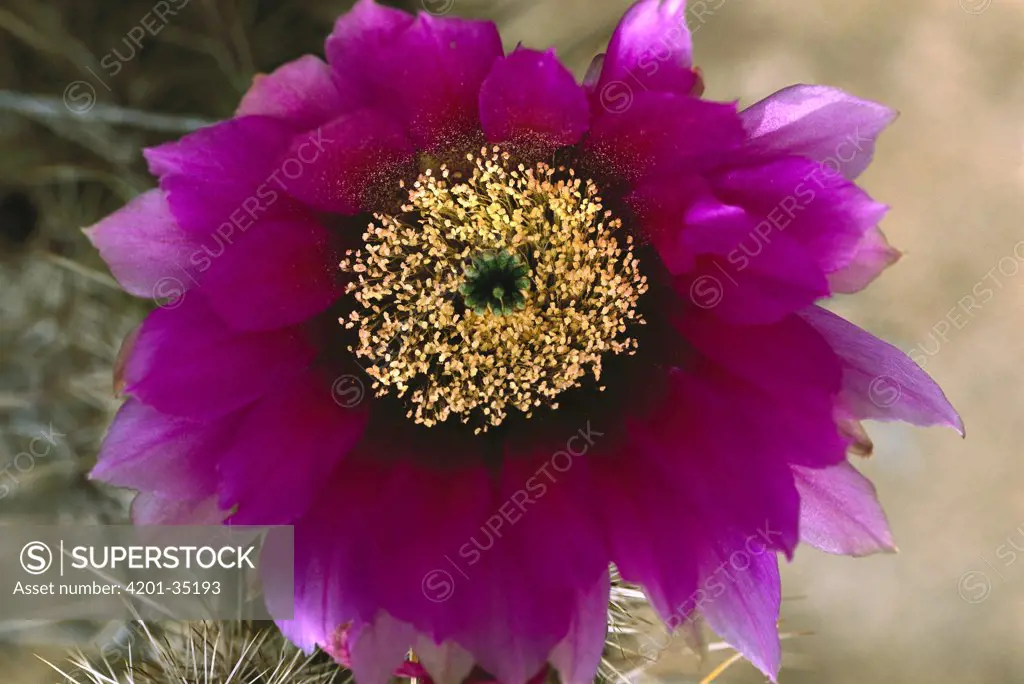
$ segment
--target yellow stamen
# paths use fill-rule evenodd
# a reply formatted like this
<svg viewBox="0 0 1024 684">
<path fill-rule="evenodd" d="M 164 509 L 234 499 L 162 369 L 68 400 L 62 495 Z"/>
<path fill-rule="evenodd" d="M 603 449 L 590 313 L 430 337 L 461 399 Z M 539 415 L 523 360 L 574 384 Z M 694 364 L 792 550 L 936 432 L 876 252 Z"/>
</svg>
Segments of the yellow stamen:
<svg viewBox="0 0 1024 684">
<path fill-rule="evenodd" d="M 626 334 L 630 325 L 645 323 L 636 310 L 638 298 L 647 291 L 647 280 L 639 273 L 631 236 L 615 237 L 622 223 L 604 211 L 595 184 L 579 180 L 573 170 L 541 164 L 510 168 L 509 155 L 496 148 L 468 158 L 473 172 L 463 182 L 451 183 L 447 166 L 420 175 L 401 210 L 415 219 L 378 215 L 364 235 L 365 249 L 350 253 L 340 268 L 356 276 L 347 288 L 359 305 L 343 323 L 358 330 L 359 343 L 352 351 L 369 361 L 367 368 L 379 396 L 391 393 L 410 400 L 409 418 L 429 427 L 456 416 L 464 423 L 475 422 L 478 432 L 500 424 L 514 407 L 528 416 L 541 405 L 556 408 L 555 396 L 581 384 L 588 372 L 599 381 L 604 353 L 636 353 L 636 340 Z M 459 292 L 475 254 L 503 252 L 516 256 L 529 268 L 523 306 L 501 312 L 466 307 Z"/>
</svg>

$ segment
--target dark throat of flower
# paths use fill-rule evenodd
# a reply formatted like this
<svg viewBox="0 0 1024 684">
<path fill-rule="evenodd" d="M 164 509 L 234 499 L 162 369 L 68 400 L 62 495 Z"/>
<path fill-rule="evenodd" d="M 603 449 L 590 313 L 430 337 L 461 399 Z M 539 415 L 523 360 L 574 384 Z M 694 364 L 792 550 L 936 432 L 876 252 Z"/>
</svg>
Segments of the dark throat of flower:
<svg viewBox="0 0 1024 684">
<path fill-rule="evenodd" d="M 594 182 L 580 180 L 573 170 L 544 164 L 511 166 L 509 155 L 496 148 L 468 158 L 472 171 L 457 180 L 446 166 L 423 173 L 410 189 L 401 216 L 377 215 L 364 234 L 365 248 L 349 253 L 340 268 L 353 276 L 347 290 L 354 298 L 354 309 L 341 323 L 358 331 L 358 343 L 350 351 L 361 357 L 379 395 L 392 394 L 407 401 L 409 418 L 428 427 L 455 417 L 480 432 L 502 423 L 513 408 L 529 416 L 540 406 L 558 409 L 557 395 L 581 385 L 588 373 L 599 384 L 604 354 L 635 354 L 636 341 L 628 329 L 645 323 L 637 311 L 637 301 L 647 290 L 647 280 L 639 271 L 631 237 L 621 230 L 621 222 L 604 210 Z"/>
</svg>

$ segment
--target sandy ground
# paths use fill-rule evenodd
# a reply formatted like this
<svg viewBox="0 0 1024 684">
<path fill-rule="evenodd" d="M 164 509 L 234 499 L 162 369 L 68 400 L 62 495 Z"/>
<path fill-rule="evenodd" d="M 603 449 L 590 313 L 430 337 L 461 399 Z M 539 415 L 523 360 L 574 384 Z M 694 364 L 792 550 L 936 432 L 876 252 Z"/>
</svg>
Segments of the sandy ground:
<svg viewBox="0 0 1024 684">
<path fill-rule="evenodd" d="M 783 683 L 1010 682 L 1024 680 L 1024 560 L 1012 545 L 1024 550 L 1024 464 L 1015 430 L 1021 423 L 1024 283 L 1024 73 L 1024 5 L 1016 0 L 706 0 L 696 37 L 697 62 L 704 70 L 709 97 L 751 102 L 795 82 L 831 84 L 899 108 L 903 116 L 881 141 L 873 168 L 862 178 L 865 188 L 893 209 L 883 226 L 893 244 L 905 252 L 904 259 L 861 295 L 836 301 L 835 307 L 852 320 L 922 358 L 964 416 L 969 433 L 965 442 L 949 431 L 871 425 L 877 455 L 863 468 L 878 485 L 901 549 L 899 555 L 857 560 L 829 557 L 804 549 L 785 571 L 784 629 L 813 631 L 815 635 L 787 642 Z M 508 44 L 555 45 L 579 74 L 605 41 L 627 0 L 542 0 L 499 4 L 456 0 L 456 8 L 500 19 Z M 670 653 L 655 668 L 666 681 L 680 681 L 681 659 Z M 752 668 L 740 665 L 722 678 L 726 682 L 760 682 Z"/>
</svg>

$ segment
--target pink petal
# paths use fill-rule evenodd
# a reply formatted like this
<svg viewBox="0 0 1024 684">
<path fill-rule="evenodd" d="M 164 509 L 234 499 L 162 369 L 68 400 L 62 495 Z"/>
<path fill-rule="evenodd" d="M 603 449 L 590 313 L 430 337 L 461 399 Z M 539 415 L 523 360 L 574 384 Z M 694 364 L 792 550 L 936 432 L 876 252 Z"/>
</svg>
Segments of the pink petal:
<svg viewBox="0 0 1024 684">
<path fill-rule="evenodd" d="M 758 326 L 733 326 L 706 316 L 681 316 L 676 327 L 687 343 L 707 359 L 748 383 L 752 389 L 774 396 L 783 410 L 790 407 L 805 413 L 820 411 L 823 417 L 831 411 L 833 397 L 839 393 L 842 383 L 842 366 L 833 349 L 814 327 L 798 316 L 792 315 L 777 323 Z M 833 446 L 841 447 L 837 440 Z"/>
<path fill-rule="evenodd" d="M 205 423 L 163 414 L 135 399 L 128 399 L 118 412 L 105 437 L 90 477 L 112 485 L 188 499 L 211 496 L 216 490 L 216 456 L 234 434 L 237 422 L 231 418 Z"/>
<path fill-rule="evenodd" d="M 320 643 L 339 625 L 355 620 L 370 620 L 382 609 L 437 641 L 453 641 L 472 654 L 479 665 L 503 682 L 521 684 L 541 670 L 554 647 L 567 636 L 581 598 L 607 569 L 607 558 L 593 517 L 587 511 L 583 464 L 560 477 L 557 486 L 545 479 L 546 492 L 537 493 L 541 482 L 533 478 L 542 464 L 527 457 L 508 464 L 497 483 L 485 468 L 457 467 L 442 469 L 425 464 L 439 444 L 379 442 L 381 435 L 363 442 L 359 452 L 341 463 L 312 510 L 296 523 L 299 625 L 288 627 L 291 634 Z M 545 560 L 558 551 L 564 560 L 555 566 Z M 381 452 L 399 460 L 379 464 Z M 368 518 L 376 521 L 372 528 L 355 523 Z M 410 531 L 411 519 L 419 528 Z"/>
<path fill-rule="evenodd" d="M 282 192 L 281 178 L 284 156 L 297 134 L 292 124 L 282 120 L 264 116 L 247 116 L 222 122 L 197 131 L 177 140 L 143 151 L 151 172 L 158 177 L 174 217 L 185 232 L 205 237 L 217 229 L 229 229 L 247 220 L 294 215 L 302 209 Z"/>
<path fill-rule="evenodd" d="M 469 675 L 475 666 L 475 662 L 471 654 L 455 642 L 446 641 L 439 645 L 435 644 L 429 637 L 419 635 L 413 647 L 413 651 L 420 662 L 430 675 L 431 679 L 437 684 L 461 684 Z"/>
<path fill-rule="evenodd" d="M 821 238 L 821 233 L 855 232 L 852 244 L 863 229 L 863 223 L 838 211 L 816 213 L 817 218 L 828 219 L 823 226 L 801 231 L 798 227 L 775 228 L 759 215 L 767 211 L 757 193 L 729 193 L 729 184 L 720 178 L 708 180 L 688 171 L 645 179 L 626 199 L 638 217 L 643 235 L 653 243 L 670 272 L 681 276 L 676 284 L 680 295 L 698 307 L 728 321 L 757 324 L 777 321 L 829 294 L 826 272 L 832 262 L 845 257 L 843 240 Z"/>
<path fill-rule="evenodd" d="M 224 509 L 238 508 L 232 519 L 233 524 L 289 524 L 306 511 L 320 493 L 326 478 L 362 437 L 368 415 L 367 406 L 358 404 L 348 409 L 336 400 L 333 387 L 313 370 L 299 376 L 253 405 L 240 422 L 236 438 L 219 453 L 220 503 Z"/>
<path fill-rule="evenodd" d="M 202 292 L 218 315 L 232 327 L 241 330 L 272 330 L 301 323 L 322 312 L 336 301 L 342 290 L 341 273 L 337 266 L 340 256 L 333 247 L 328 231 L 312 219 L 293 219 L 281 221 L 262 221 L 247 227 L 240 235 L 225 233 L 205 238 L 201 255 L 203 273 L 199 276 Z"/>
<path fill-rule="evenodd" d="M 841 269 L 828 275 L 830 286 L 833 292 L 848 294 L 858 292 L 867 286 L 887 268 L 897 262 L 902 254 L 890 246 L 880 229 L 876 227 L 866 232 L 855 248 L 851 262 Z"/>
<path fill-rule="evenodd" d="M 394 673 L 404 661 L 409 649 L 416 637 L 416 631 L 409 625 L 396 620 L 385 612 L 381 612 L 372 623 L 359 625 L 353 632 L 349 644 L 352 671 L 357 681 L 363 684 L 387 684 L 392 680 Z"/>
<path fill-rule="evenodd" d="M 327 45 L 328 59 L 336 73 L 345 78 L 355 78 L 365 83 L 373 102 L 403 122 L 416 146 L 429 149 L 457 146 L 473 139 L 479 129 L 478 93 L 495 60 L 503 54 L 500 37 L 493 23 L 453 18 L 440 18 L 423 11 L 415 19 L 403 13 L 385 9 L 368 0 L 363 0 L 350 13 L 339 20 Z"/>
<path fill-rule="evenodd" d="M 346 111 L 361 105 L 358 92 L 340 92 L 332 77 L 331 68 L 318 57 L 307 55 L 285 64 L 268 75 L 257 74 L 239 106 L 235 116 L 262 115 L 283 119 L 291 123 L 298 129 L 311 129 L 336 117 Z"/>
<path fill-rule="evenodd" d="M 193 282 L 191 273 L 195 268 L 190 259 L 197 247 L 193 240 L 177 225 L 162 191 L 155 189 L 140 194 L 120 209 L 84 231 L 110 268 L 114 276 L 126 291 L 136 296 L 154 298 L 171 289 L 182 294 Z"/>
<path fill-rule="evenodd" d="M 844 555 L 862 556 L 884 551 L 893 552 L 896 548 L 884 512 L 877 499 L 874 486 L 849 463 L 845 462 L 823 469 L 816 469 L 794 466 L 793 471 L 801 498 L 801 540 L 825 552 Z"/>
<path fill-rule="evenodd" d="M 303 136 L 297 138 L 290 152 L 290 157 L 307 161 L 297 168 L 294 176 L 287 177 L 284 182 L 289 193 L 310 206 L 324 211 L 350 215 L 373 209 L 397 191 L 399 178 L 411 169 L 414 150 L 400 125 L 378 110 L 365 109 L 339 117 L 319 128 L 322 139 L 311 148 Z M 305 156 L 301 152 L 301 147 L 306 149 Z"/>
<path fill-rule="evenodd" d="M 782 235 L 768 244 L 761 245 L 757 253 L 750 256 L 737 248 L 724 257 L 715 255 L 698 258 L 694 268 L 676 280 L 674 287 L 683 300 L 729 323 L 755 325 L 777 322 L 829 295 L 827 279 L 808 250 L 788 236 Z"/>
<path fill-rule="evenodd" d="M 590 684 L 595 681 L 604 651 L 608 628 L 608 608 L 610 597 L 610 577 L 606 573 L 586 596 L 582 597 L 578 614 L 575 618 L 568 634 L 553 651 L 549 659 L 560 675 L 560 681 L 566 684 Z"/>
<path fill-rule="evenodd" d="M 734 169 L 716 175 L 712 182 L 716 194 L 724 203 L 743 207 L 755 220 L 755 227 L 740 242 L 745 252 L 753 252 L 785 235 L 802 245 L 812 256 L 823 272 L 832 273 L 851 263 L 864 236 L 874 230 L 887 212 L 887 207 L 874 201 L 854 184 L 839 174 L 823 172 L 817 163 L 799 157 L 784 157 L 757 166 Z"/>
<path fill-rule="evenodd" d="M 141 492 L 134 499 L 131 508 L 131 518 L 135 525 L 219 525 L 228 513 L 217 508 L 215 497 L 196 499 L 191 498 L 183 499 L 177 496 L 172 496 L 151 492 Z"/>
<path fill-rule="evenodd" d="M 781 663 L 781 646 L 777 626 L 781 602 L 781 589 L 777 555 L 769 551 L 753 552 L 757 540 L 735 538 L 722 540 L 717 544 L 715 551 L 706 558 L 702 576 L 703 600 L 699 605 L 699 610 L 711 628 L 775 683 Z"/>
<path fill-rule="evenodd" d="M 507 57 L 498 59 L 480 89 L 480 113 L 482 126 L 488 141 L 494 143 L 508 143 L 529 149 L 543 156 L 562 146 L 576 144 L 589 127 L 590 113 L 586 96 L 569 71 L 559 63 L 553 50 L 544 53 L 526 49 L 518 49 Z"/>
<path fill-rule="evenodd" d="M 630 107 L 621 113 L 597 118 L 592 124 L 591 133 L 584 145 L 591 167 L 597 169 L 606 168 L 633 183 L 643 178 L 684 168 L 694 170 L 709 168 L 720 162 L 726 152 L 739 146 L 743 137 L 743 130 L 734 105 L 708 102 L 691 97 L 657 92 L 643 92 L 634 97 Z"/>
<path fill-rule="evenodd" d="M 655 91 L 689 95 L 698 78 L 692 68 L 692 43 L 686 20 L 686 0 L 641 0 L 625 13 L 613 35 L 604 58 L 599 80 L 593 90 L 595 113 L 601 108 L 613 113 L 618 111 L 618 95 Z"/>
<path fill-rule="evenodd" d="M 778 549 L 791 552 L 798 539 L 799 499 L 788 463 L 806 458 L 802 452 L 811 440 L 793 433 L 803 428 L 779 411 L 785 399 L 765 397 L 709 368 L 698 373 L 674 372 L 669 379 L 670 391 L 662 395 L 658 389 L 661 409 L 645 421 L 632 421 L 628 442 L 610 454 L 587 454 L 594 501 L 607 502 L 597 507 L 614 561 L 625 579 L 639 583 L 671 630 L 692 619 L 708 589 L 703 574 L 710 559 L 718 555 L 722 538 L 756 541 L 747 552 L 773 556 Z"/>
<path fill-rule="evenodd" d="M 794 154 L 810 158 L 854 180 L 867 168 L 872 158 L 877 137 L 898 116 L 895 111 L 877 103 L 857 98 L 838 89 L 821 86 L 796 85 L 779 91 L 740 113 L 750 139 L 743 154 L 766 158 Z"/>
<path fill-rule="evenodd" d="M 810 307 L 800 312 L 800 316 L 814 327 L 830 344 L 843 363 L 843 390 L 840 396 L 841 405 L 854 419 L 899 420 L 922 426 L 943 425 L 951 427 L 963 434 L 963 422 L 938 385 L 915 363 L 905 353 L 836 315 L 820 307 Z"/>
<path fill-rule="evenodd" d="M 337 19 L 332 35 L 327 39 L 326 48 L 328 60 L 335 71 L 341 73 L 351 70 L 358 73 L 362 67 L 359 61 L 359 56 L 365 56 L 366 52 L 393 41 L 413 23 L 414 17 L 408 13 L 378 4 L 373 0 L 358 0 L 352 8 Z"/>
<path fill-rule="evenodd" d="M 239 409 L 301 372 L 314 358 L 316 351 L 295 329 L 256 333 L 243 333 L 229 329 L 197 294 L 189 294 L 176 309 L 157 309 L 150 314 L 143 324 L 125 368 L 126 391 L 163 413 L 203 420 L 211 420 Z"/>
</svg>

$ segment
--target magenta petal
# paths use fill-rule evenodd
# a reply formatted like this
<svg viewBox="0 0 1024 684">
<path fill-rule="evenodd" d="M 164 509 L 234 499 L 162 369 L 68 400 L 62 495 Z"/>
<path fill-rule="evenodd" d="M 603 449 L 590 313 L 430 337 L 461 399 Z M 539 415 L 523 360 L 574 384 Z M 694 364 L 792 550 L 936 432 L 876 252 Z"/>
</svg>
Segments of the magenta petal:
<svg viewBox="0 0 1024 684">
<path fill-rule="evenodd" d="M 781 664 L 781 646 L 777 626 L 781 603 L 781 586 L 776 553 L 763 551 L 757 552 L 756 540 L 736 538 L 721 540 L 715 545 L 715 551 L 706 558 L 702 577 L 706 599 L 700 603 L 700 610 L 710 627 L 774 682 Z"/>
<path fill-rule="evenodd" d="M 610 598 L 610 576 L 606 573 L 582 599 L 578 613 L 573 621 L 568 634 L 558 645 L 551 654 L 550 661 L 560 675 L 560 681 L 566 684 L 590 684 L 595 681 L 604 651 L 608 629 L 608 606 Z"/>
<path fill-rule="evenodd" d="M 727 254 L 751 229 L 752 221 L 742 209 L 725 205 L 713 195 L 711 188 L 703 177 L 693 174 L 680 174 L 653 177 L 646 180 L 626 196 L 626 200 L 637 216 L 641 232 L 656 248 L 669 272 L 676 275 L 685 273 L 694 267 L 697 252 Z"/>
<path fill-rule="evenodd" d="M 373 209 L 381 197 L 390 197 L 398 188 L 398 177 L 412 166 L 414 150 L 400 125 L 378 110 L 365 109 L 342 116 L 322 126 L 319 130 L 320 139 L 314 145 L 302 135 L 293 142 L 290 156 L 301 161 L 294 174 L 283 179 L 288 193 L 318 210 L 350 215 Z"/>
<path fill-rule="evenodd" d="M 808 251 L 788 236 L 782 234 L 768 244 L 761 244 L 755 253 L 748 253 L 739 248 L 729 252 L 728 257 L 712 256 L 698 258 L 696 265 L 689 273 L 677 279 L 675 287 L 679 295 L 696 306 L 729 323 L 757 325 L 776 322 L 830 295 L 827 278 Z"/>
<path fill-rule="evenodd" d="M 338 22 L 327 46 L 328 60 L 338 75 L 363 81 L 375 103 L 403 122 L 418 147 L 431 149 L 468 143 L 479 129 L 478 91 L 495 60 L 503 54 L 500 37 L 493 23 L 453 18 L 440 18 L 423 11 L 417 18 L 364 1 Z"/>
<path fill-rule="evenodd" d="M 350 73 L 359 74 L 366 68 L 365 59 L 367 53 L 393 41 L 414 22 L 414 17 L 408 13 L 378 4 L 373 0 L 358 0 L 352 8 L 337 19 L 332 35 L 328 38 L 325 50 L 329 61 L 335 72 L 346 76 Z"/>
<path fill-rule="evenodd" d="M 373 622 L 356 627 L 349 643 L 349 649 L 352 672 L 357 681 L 363 684 L 387 684 L 393 679 L 394 673 L 405 660 L 407 654 L 416 637 L 416 631 L 409 625 L 396 620 L 385 612 L 381 612 Z"/>
<path fill-rule="evenodd" d="M 625 579 L 641 584 L 659 614 L 672 630 L 691 619 L 705 593 L 701 570 L 716 540 L 734 535 L 753 541 L 748 553 L 774 554 L 776 549 L 791 552 L 798 539 L 799 500 L 788 461 L 802 458 L 803 439 L 793 434 L 798 425 L 778 426 L 777 401 L 757 398 L 756 393 L 719 373 L 697 376 L 680 371 L 671 374 L 672 391 L 660 401 L 661 410 L 647 423 L 636 422 L 630 426 L 630 440 L 617 454 L 588 456 L 594 500 L 612 504 L 599 506 L 613 559 Z M 753 400 L 736 402 L 745 395 L 753 395 Z"/>
<path fill-rule="evenodd" d="M 706 316 L 681 316 L 678 322 L 678 329 L 688 343 L 710 361 L 751 385 L 751 389 L 776 397 L 780 410 L 793 408 L 805 413 L 812 411 L 811 404 L 817 404 L 823 415 L 831 411 L 832 402 L 842 387 L 842 366 L 833 349 L 814 327 L 795 314 L 777 323 L 759 326 L 731 326 Z"/>
<path fill-rule="evenodd" d="M 220 501 L 223 508 L 238 507 L 232 518 L 233 524 L 289 524 L 306 511 L 320 492 L 324 480 L 362 437 L 368 414 L 366 407 L 346 408 L 336 402 L 332 386 L 315 371 L 309 371 L 255 403 L 240 422 L 238 435 L 220 455 Z"/>
<path fill-rule="evenodd" d="M 181 292 L 191 284 L 192 280 L 190 273 L 193 269 L 189 259 L 196 249 L 196 243 L 177 225 L 162 191 L 155 189 L 140 194 L 122 208 L 84 231 L 123 288 L 132 295 L 150 298 L 160 296 L 166 285 L 173 285 L 172 289 Z"/>
<path fill-rule="evenodd" d="M 523 683 L 538 673 L 556 646 L 567 637 L 585 605 L 590 603 L 608 569 L 608 556 L 600 527 L 586 504 L 591 493 L 583 456 L 575 457 L 567 470 L 564 462 L 545 451 L 532 457 L 507 458 L 502 470 L 500 488 L 495 494 L 494 509 L 483 524 L 503 522 L 491 548 L 485 526 L 475 531 L 468 549 L 480 552 L 480 560 L 469 568 L 469 580 L 461 581 L 455 595 L 461 600 L 450 609 L 464 611 L 473 619 L 452 636 L 472 653 L 480 666 L 503 682 Z M 587 449 L 579 435 L 567 429 L 568 449 Z M 555 565 L 543 561 L 559 554 L 561 561 Z M 531 502 L 519 509 L 516 500 Z M 552 477 L 540 474 L 543 467 Z"/>
<path fill-rule="evenodd" d="M 175 218 L 184 231 L 204 237 L 219 228 L 231 228 L 255 216 L 276 217 L 293 214 L 300 210 L 280 190 L 283 157 L 297 134 L 293 125 L 282 120 L 264 116 L 247 116 L 226 121 L 199 130 L 180 139 L 143 151 L 151 173 L 157 176 Z"/>
<path fill-rule="evenodd" d="M 204 420 L 211 420 L 241 408 L 300 372 L 312 361 L 315 351 L 296 330 L 285 330 L 257 333 L 243 333 L 229 329 L 198 295 L 190 293 L 175 309 L 156 309 L 144 320 L 125 369 L 126 391 L 164 413 Z"/>
<path fill-rule="evenodd" d="M 488 141 L 494 143 L 510 143 L 547 154 L 557 147 L 575 144 L 589 128 L 590 114 L 586 96 L 569 71 L 559 63 L 553 50 L 547 52 L 519 49 L 507 57 L 498 59 L 480 89 L 480 114 L 482 126 Z"/>
<path fill-rule="evenodd" d="M 612 112 L 618 111 L 617 94 L 652 91 L 660 91 L 689 95 L 698 79 L 692 68 L 692 40 L 686 21 L 686 0 L 641 0 L 625 13 L 613 35 L 604 58 L 600 78 L 593 90 L 595 113 L 601 106 Z"/>
<path fill-rule="evenodd" d="M 767 158 L 783 155 L 801 155 L 822 163 L 824 167 L 852 179 L 860 175 L 870 163 L 874 152 L 876 138 L 897 116 L 896 111 L 877 103 L 860 99 L 834 88 L 819 86 L 795 85 L 774 94 L 743 111 L 740 115 L 750 136 L 744 154 Z"/>
<path fill-rule="evenodd" d="M 710 168 L 719 162 L 729 150 L 735 149 L 742 143 L 743 130 L 734 105 L 709 102 L 686 96 L 655 92 L 644 92 L 634 98 L 630 107 L 620 114 L 597 117 L 591 125 L 591 133 L 585 142 L 585 150 L 591 158 L 590 165 L 597 169 L 606 167 L 633 183 L 648 176 L 685 169 Z"/>
<path fill-rule="evenodd" d="M 852 418 L 890 421 L 899 420 L 922 426 L 942 425 L 951 427 L 963 434 L 963 422 L 937 384 L 912 360 L 902 351 L 825 309 L 814 306 L 801 311 L 800 316 L 814 327 L 830 344 L 843 364 L 843 390 L 840 396 L 841 406 Z"/>
<path fill-rule="evenodd" d="M 413 646 L 413 651 L 417 656 L 420 663 L 436 684 L 461 684 L 469 675 L 475 665 L 472 655 L 461 646 L 451 641 L 446 641 L 439 645 L 427 636 L 419 635 Z"/>
<path fill-rule="evenodd" d="M 129 398 L 119 410 L 106 435 L 90 477 L 112 485 L 188 499 L 211 496 L 216 490 L 216 456 L 234 433 L 235 421 L 230 418 L 208 423 L 202 423 L 180 417 L 163 414 L 135 399 Z"/>
<path fill-rule="evenodd" d="M 775 397 L 764 395 L 713 368 L 701 368 L 699 373 L 672 373 L 673 390 L 667 399 L 672 405 L 654 419 L 648 438 L 636 433 L 637 445 L 663 460 L 664 477 L 672 477 L 699 514 L 696 522 L 713 535 L 735 529 L 751 535 L 768 523 L 778 532 L 772 547 L 791 554 L 798 541 L 799 500 L 788 463 L 831 463 L 842 459 L 844 443 L 830 433 L 836 430 L 821 415 L 821 409 L 795 392 L 780 391 Z M 792 397 L 801 409 L 779 405 Z"/>
<path fill-rule="evenodd" d="M 552 480 L 537 471 L 549 457 L 508 459 L 497 483 L 485 467 L 437 468 L 422 464 L 423 450 L 438 447 L 428 443 L 404 447 L 368 440 L 337 468 L 312 510 L 295 524 L 298 574 L 297 611 L 302 624 L 288 628 L 296 636 L 319 641 L 344 622 L 372 620 L 381 609 L 438 641 L 453 641 L 472 654 L 481 667 L 503 682 L 522 683 L 539 671 L 556 645 L 567 636 L 581 599 L 607 570 L 608 557 L 588 504 L 584 461 L 563 473 L 551 469 Z M 380 464 L 379 454 L 388 452 L 398 460 Z M 406 460 L 406 450 L 414 449 L 419 460 Z M 546 561 L 558 552 L 563 560 L 556 565 Z M 367 519 L 375 520 L 372 527 L 358 523 Z M 410 534 L 410 520 L 416 521 L 416 530 Z"/>
<path fill-rule="evenodd" d="M 197 498 L 184 498 L 151 492 L 141 492 L 134 499 L 131 506 L 131 518 L 135 525 L 219 525 L 228 513 L 219 509 L 215 497 Z"/>
<path fill-rule="evenodd" d="M 889 245 L 881 230 L 876 227 L 866 232 L 855 248 L 852 260 L 840 270 L 830 273 L 828 277 L 830 286 L 833 292 L 848 294 L 858 292 L 867 286 L 887 268 L 899 260 L 901 253 Z"/>
<path fill-rule="evenodd" d="M 793 470 L 798 490 L 801 496 L 801 518 L 800 527 L 801 541 L 829 553 L 854 556 L 862 556 L 884 551 L 896 551 L 886 517 L 877 499 L 874 486 L 847 461 L 824 469 L 813 469 L 794 466 Z"/>
<path fill-rule="evenodd" d="M 595 504 L 595 513 L 601 517 L 611 557 L 625 580 L 640 584 L 663 619 L 677 624 L 693 610 L 692 600 L 698 585 L 697 573 L 698 557 L 693 548 L 693 539 L 700 539 L 699 512 L 694 503 L 687 501 L 685 490 L 679 487 L 676 476 L 668 477 L 657 459 L 649 458 L 646 452 L 637 453 L 640 458 L 629 458 L 635 450 L 589 459 L 594 501 L 603 504 Z M 682 608 L 684 615 L 671 619 Z"/>
<path fill-rule="evenodd" d="M 201 290 L 214 310 L 232 327 L 242 330 L 270 330 L 302 323 L 328 308 L 341 293 L 341 274 L 337 265 L 340 257 L 332 247 L 330 233 L 312 219 L 279 221 L 263 221 L 247 228 L 245 233 L 236 237 L 230 236 L 218 245 L 223 254 L 206 250 L 204 257 L 206 271 L 200 275 Z"/>
<path fill-rule="evenodd" d="M 236 116 L 263 115 L 283 119 L 291 123 L 299 130 L 311 129 L 359 105 L 358 93 L 352 92 L 341 93 L 332 78 L 331 68 L 318 57 L 306 55 L 277 69 L 269 75 L 256 75 L 252 86 L 243 98 L 236 112 Z"/>
<path fill-rule="evenodd" d="M 379 83 L 394 111 L 404 115 L 411 136 L 418 146 L 429 149 L 448 147 L 479 130 L 479 91 L 495 60 L 504 55 L 501 40 L 494 23 L 454 18 L 439 18 L 422 11 L 411 27 L 391 46 L 386 46 L 382 56 Z"/>
<path fill-rule="evenodd" d="M 728 204 L 740 206 L 755 218 L 756 226 L 743 240 L 742 245 L 747 252 L 752 252 L 784 235 L 793 239 L 811 254 L 823 272 L 832 273 L 851 263 L 864 236 L 875 228 L 887 211 L 887 207 L 872 200 L 865 192 L 836 172 L 824 173 L 818 164 L 802 157 L 785 157 L 758 166 L 730 170 L 716 175 L 712 182 L 717 196 Z"/>
<path fill-rule="evenodd" d="M 338 627 L 357 620 L 371 622 L 382 609 L 442 641 L 470 616 L 458 610 L 467 587 L 453 585 L 455 569 L 447 566 L 443 556 L 457 552 L 495 509 L 491 484 L 484 469 L 455 469 L 449 472 L 415 466 L 405 458 L 393 463 L 367 463 L 352 454 L 325 481 L 309 512 L 295 523 L 296 584 L 295 619 L 281 625 L 287 636 L 304 648 L 328 644 Z M 410 534 L 410 520 L 421 522 L 429 533 Z M 362 447 L 375 455 L 384 451 L 369 442 Z M 374 519 L 374 526 L 360 525 L 359 520 Z M 479 582 L 488 578 L 475 572 Z M 396 556 L 405 559 L 396 565 Z"/>
</svg>

